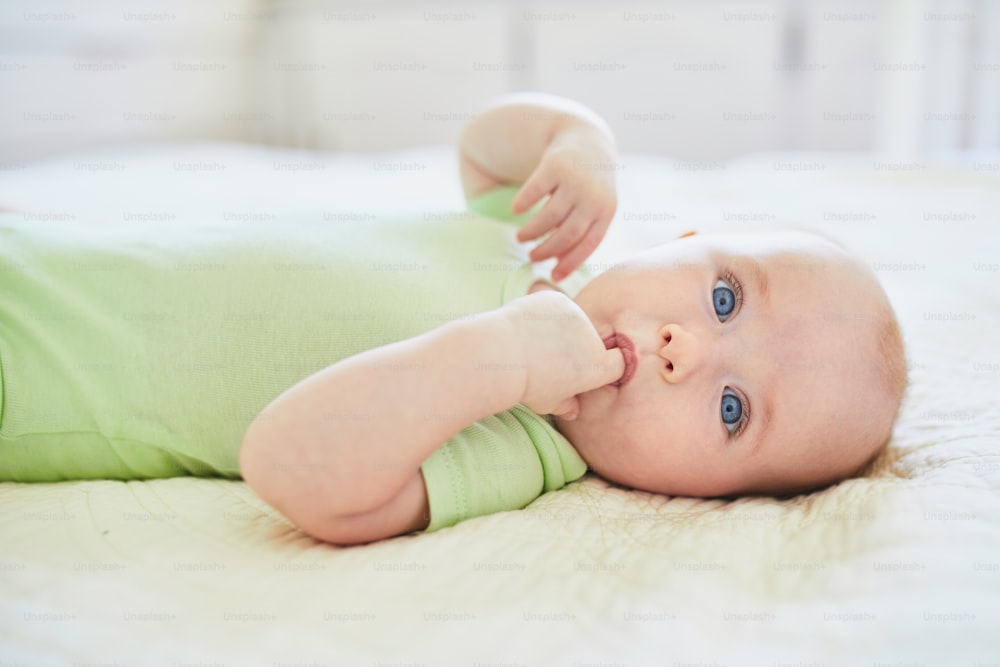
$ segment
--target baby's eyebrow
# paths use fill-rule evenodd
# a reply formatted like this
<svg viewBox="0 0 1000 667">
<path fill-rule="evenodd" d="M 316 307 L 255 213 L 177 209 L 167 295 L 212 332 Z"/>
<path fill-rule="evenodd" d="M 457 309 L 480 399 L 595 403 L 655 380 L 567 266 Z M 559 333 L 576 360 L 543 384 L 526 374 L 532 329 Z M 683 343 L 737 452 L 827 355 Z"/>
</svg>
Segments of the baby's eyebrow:
<svg viewBox="0 0 1000 667">
<path fill-rule="evenodd" d="M 772 422 L 775 390 L 772 384 L 762 395 L 756 397 L 754 405 L 759 407 L 758 411 L 753 412 L 754 438 L 750 448 L 751 452 L 756 454 L 760 450 L 765 439 L 765 435 Z M 757 301 L 753 304 L 755 308 L 768 309 L 770 304 L 769 281 L 769 276 L 761 263 L 754 259 L 745 257 L 746 270 L 756 288 Z"/>
<path fill-rule="evenodd" d="M 773 388 L 756 404 L 761 406 L 760 410 L 752 415 L 754 416 L 753 422 L 756 426 L 754 435 L 755 439 L 751 445 L 750 451 L 755 454 L 761 450 L 768 429 L 772 423 L 774 400 L 774 392 Z"/>
<path fill-rule="evenodd" d="M 758 261 L 753 259 L 747 258 L 747 267 L 749 275 L 755 284 L 757 289 L 756 289 L 761 306 L 765 307 L 769 307 L 769 279 L 766 271 Z"/>
</svg>

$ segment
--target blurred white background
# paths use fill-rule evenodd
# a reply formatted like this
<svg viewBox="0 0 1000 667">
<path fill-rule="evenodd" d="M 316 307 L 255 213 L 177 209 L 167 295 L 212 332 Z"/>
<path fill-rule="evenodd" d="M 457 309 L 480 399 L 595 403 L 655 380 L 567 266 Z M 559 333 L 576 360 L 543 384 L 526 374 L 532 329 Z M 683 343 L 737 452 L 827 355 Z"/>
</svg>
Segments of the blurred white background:
<svg viewBox="0 0 1000 667">
<path fill-rule="evenodd" d="M 1000 3 L 993 0 L 667 0 L 659 2 L 439 2 L 429 4 L 387 0 L 144 0 L 5 0 L 0 6 L 0 167 L 61 153 L 132 141 L 233 141 L 368 153 L 454 141 L 463 123 L 490 97 L 511 90 L 537 90 L 569 96 L 593 107 L 611 122 L 623 151 L 660 154 L 685 160 L 714 161 L 765 150 L 871 151 L 901 157 L 944 151 L 1000 149 Z"/>
</svg>

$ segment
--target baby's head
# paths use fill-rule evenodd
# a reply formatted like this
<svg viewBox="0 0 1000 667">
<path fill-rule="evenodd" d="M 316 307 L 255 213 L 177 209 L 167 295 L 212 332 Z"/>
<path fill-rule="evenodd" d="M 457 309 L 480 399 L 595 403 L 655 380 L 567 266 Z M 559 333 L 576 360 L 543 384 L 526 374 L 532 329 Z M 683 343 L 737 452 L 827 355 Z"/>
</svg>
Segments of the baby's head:
<svg viewBox="0 0 1000 667">
<path fill-rule="evenodd" d="M 579 417 L 571 422 L 557 418 L 557 425 L 597 474 L 625 486 L 666 494 L 708 497 L 758 493 L 779 495 L 815 489 L 853 475 L 875 457 L 889 439 L 906 383 L 904 351 L 893 311 L 873 272 L 830 240 L 799 230 L 694 235 L 639 253 L 593 279 L 575 298 L 606 342 L 613 339 L 622 349 L 628 366 L 621 386 L 609 385 L 581 395 Z M 630 345 L 634 350 L 635 367 L 628 363 Z"/>
</svg>

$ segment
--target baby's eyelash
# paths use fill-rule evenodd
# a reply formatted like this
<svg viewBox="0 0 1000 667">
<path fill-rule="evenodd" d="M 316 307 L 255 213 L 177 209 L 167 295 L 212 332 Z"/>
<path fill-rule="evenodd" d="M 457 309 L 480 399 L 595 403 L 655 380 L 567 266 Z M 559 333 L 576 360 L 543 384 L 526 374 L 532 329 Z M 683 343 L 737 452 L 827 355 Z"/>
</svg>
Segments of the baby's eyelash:
<svg viewBox="0 0 1000 667">
<path fill-rule="evenodd" d="M 749 404 L 740 399 L 743 406 L 743 412 L 741 420 L 736 429 L 735 429 L 729 434 L 731 440 L 735 440 L 739 438 L 746 429 L 749 423 L 750 415 Z"/>
<path fill-rule="evenodd" d="M 732 286 L 736 299 L 736 307 L 733 312 L 735 312 L 743 305 L 743 288 L 741 282 L 736 277 L 734 273 L 730 270 L 727 269 L 722 272 L 722 276 L 725 281 Z"/>
<path fill-rule="evenodd" d="M 743 395 L 733 390 L 731 390 L 740 402 L 742 410 L 740 421 L 735 429 L 728 433 L 729 440 L 734 441 L 741 436 L 747 428 L 749 424 L 751 414 L 749 402 L 745 399 Z M 744 296 L 742 284 L 731 269 L 724 269 L 721 273 L 724 280 L 732 287 L 736 301 L 734 313 L 742 309 Z"/>
<path fill-rule="evenodd" d="M 733 395 L 735 395 L 740 402 L 742 408 L 742 412 L 740 421 L 735 429 L 728 433 L 729 440 L 734 441 L 741 436 L 748 426 L 750 421 L 751 413 L 749 402 L 740 394 L 734 390 L 730 389 Z"/>
</svg>

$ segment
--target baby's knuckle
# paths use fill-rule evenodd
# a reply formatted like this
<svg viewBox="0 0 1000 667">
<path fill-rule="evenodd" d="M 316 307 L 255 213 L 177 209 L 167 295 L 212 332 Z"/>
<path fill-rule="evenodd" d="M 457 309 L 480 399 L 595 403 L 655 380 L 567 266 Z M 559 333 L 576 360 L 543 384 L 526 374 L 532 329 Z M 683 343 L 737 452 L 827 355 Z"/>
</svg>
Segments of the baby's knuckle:
<svg viewBox="0 0 1000 667">
<path fill-rule="evenodd" d="M 550 166 L 556 173 L 563 174 L 570 171 L 573 171 L 573 159 L 567 152 L 558 151 L 550 155 Z"/>
<path fill-rule="evenodd" d="M 541 219 L 542 226 L 547 229 L 557 224 L 561 220 L 564 215 L 563 211 L 554 209 L 543 211 Z"/>
</svg>

